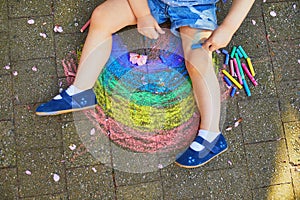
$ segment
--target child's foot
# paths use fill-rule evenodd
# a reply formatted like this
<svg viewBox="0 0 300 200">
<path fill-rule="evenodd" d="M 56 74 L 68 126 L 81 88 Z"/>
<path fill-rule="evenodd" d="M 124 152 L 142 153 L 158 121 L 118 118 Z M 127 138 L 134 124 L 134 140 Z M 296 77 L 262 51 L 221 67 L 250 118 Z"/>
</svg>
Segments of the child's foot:
<svg viewBox="0 0 300 200">
<path fill-rule="evenodd" d="M 54 98 L 48 102 L 40 105 L 36 110 L 36 114 L 42 116 L 51 115 L 55 115 L 67 113 L 77 111 L 93 108 L 97 105 L 97 102 L 95 94 L 92 89 L 89 89 L 78 93 L 73 95 L 69 95 L 68 91 L 69 89 L 66 91 L 64 90 L 58 95 Z"/>
<path fill-rule="evenodd" d="M 193 142 L 186 151 L 179 155 L 177 158 L 175 163 L 181 167 L 186 168 L 194 168 L 199 167 L 205 164 L 214 158 L 227 150 L 227 143 L 223 135 L 221 133 L 211 142 L 210 142 L 206 140 L 202 137 L 198 135 Z"/>
</svg>

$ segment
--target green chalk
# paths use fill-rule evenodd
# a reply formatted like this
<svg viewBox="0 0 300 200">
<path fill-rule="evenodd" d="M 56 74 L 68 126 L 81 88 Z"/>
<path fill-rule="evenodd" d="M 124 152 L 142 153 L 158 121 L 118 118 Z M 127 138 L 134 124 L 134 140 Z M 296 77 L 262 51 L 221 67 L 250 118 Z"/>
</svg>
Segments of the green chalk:
<svg viewBox="0 0 300 200">
<path fill-rule="evenodd" d="M 248 56 L 242 47 L 243 46 L 238 46 L 238 48 L 243 55 L 243 56 L 246 60 L 248 57 Z"/>
<path fill-rule="evenodd" d="M 233 58 L 235 54 L 237 47 L 235 46 L 233 46 L 230 57 Z"/>
</svg>

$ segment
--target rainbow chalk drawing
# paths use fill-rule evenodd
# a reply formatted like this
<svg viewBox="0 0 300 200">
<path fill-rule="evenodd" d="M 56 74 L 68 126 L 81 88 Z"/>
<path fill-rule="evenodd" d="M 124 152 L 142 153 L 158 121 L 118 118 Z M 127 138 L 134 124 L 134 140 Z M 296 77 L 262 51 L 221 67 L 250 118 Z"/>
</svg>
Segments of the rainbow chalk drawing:
<svg viewBox="0 0 300 200">
<path fill-rule="evenodd" d="M 156 40 L 147 40 L 141 45 L 141 49 L 130 49 L 123 39 L 134 36 L 130 31 L 125 31 L 119 34 L 113 35 L 112 52 L 109 59 L 98 78 L 94 87 L 98 104 L 95 110 L 83 112 L 94 129 L 93 133 L 78 131 L 81 139 L 90 153 L 102 163 L 114 164 L 115 169 L 132 173 L 147 172 L 157 170 L 157 166 L 164 167 L 174 162 L 176 155 L 188 147 L 197 133 L 200 117 L 194 97 L 190 78 L 185 65 L 180 39 L 170 33 L 162 35 Z M 141 65 L 130 62 L 130 53 L 148 56 L 145 64 Z M 214 68 L 219 68 L 218 55 L 213 53 Z M 82 116 L 79 115 L 76 122 L 80 123 Z M 222 103 L 227 99 L 223 98 Z"/>
</svg>

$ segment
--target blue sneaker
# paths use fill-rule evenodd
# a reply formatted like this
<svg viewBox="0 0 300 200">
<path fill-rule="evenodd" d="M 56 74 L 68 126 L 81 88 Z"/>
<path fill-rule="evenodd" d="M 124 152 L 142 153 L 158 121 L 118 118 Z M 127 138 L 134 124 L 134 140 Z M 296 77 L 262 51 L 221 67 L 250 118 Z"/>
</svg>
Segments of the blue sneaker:
<svg viewBox="0 0 300 200">
<path fill-rule="evenodd" d="M 194 150 L 190 147 L 181 154 L 178 155 L 176 160 L 175 163 L 181 167 L 186 168 L 194 168 L 199 167 L 205 164 L 217 156 L 226 151 L 228 147 L 227 144 L 226 140 L 222 134 L 220 134 L 215 140 L 211 142 L 211 143 L 207 141 L 200 136 L 197 136 L 194 141 L 204 146 L 205 147 L 204 149 L 200 151 L 196 151 Z"/>
<path fill-rule="evenodd" d="M 62 98 L 58 100 L 54 99 L 53 99 L 46 103 L 40 105 L 36 110 L 36 114 L 40 116 L 55 115 L 71 112 L 83 110 L 93 108 L 97 105 L 97 102 L 95 94 L 92 89 L 90 89 L 71 96 L 70 97 L 64 89 L 60 94 Z"/>
</svg>

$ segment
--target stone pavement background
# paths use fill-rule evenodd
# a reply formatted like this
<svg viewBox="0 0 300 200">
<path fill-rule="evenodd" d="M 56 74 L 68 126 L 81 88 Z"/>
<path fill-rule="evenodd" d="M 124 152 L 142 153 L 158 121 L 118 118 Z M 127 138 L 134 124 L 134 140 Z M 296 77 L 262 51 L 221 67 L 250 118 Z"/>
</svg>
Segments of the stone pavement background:
<svg viewBox="0 0 300 200">
<path fill-rule="evenodd" d="M 223 131 L 229 143 L 228 151 L 203 167 L 189 170 L 172 165 L 153 173 L 139 174 L 126 173 L 106 167 L 93 158 L 90 154 L 85 153 L 71 163 L 72 153 L 68 145 L 73 144 L 80 146 L 81 142 L 76 132 L 71 114 L 52 117 L 38 117 L 34 115 L 36 105 L 49 99 L 57 93 L 60 81 L 65 82 L 61 61 L 69 51 L 74 50 L 84 42 L 87 33 L 80 33 L 79 29 L 88 19 L 93 9 L 103 1 L 65 0 L 0 0 L 0 22 L 1 30 L 0 45 L 0 99 L 0 200 L 21 199 L 167 199 L 300 199 L 300 104 L 299 47 L 300 43 L 299 22 L 299 1 L 265 0 L 257 0 L 249 15 L 235 35 L 228 49 L 235 45 L 242 45 L 251 57 L 256 70 L 259 86 L 252 89 L 253 97 L 246 97 L 243 92 L 237 97 L 229 99 L 227 103 L 227 113 Z M 219 3 L 219 17 L 224 17 L 230 6 L 230 0 L 226 4 Z M 233 124 L 238 117 L 244 119 L 239 126 L 230 131 L 225 131 L 226 127 Z M 63 33 L 53 33 L 54 24 L 60 24 L 64 29 Z M 26 22 L 30 19 L 34 19 L 36 24 L 30 25 Z M 53 176 L 57 174 L 60 178 L 59 182 L 54 181 Z M 40 36 L 40 32 L 48 34 L 45 39 Z M 271 10 L 277 14 L 273 18 L 270 14 Z M 37 71 L 32 70 L 33 65 L 37 67 Z M 10 69 L 5 68 L 9 65 Z"/>
</svg>

